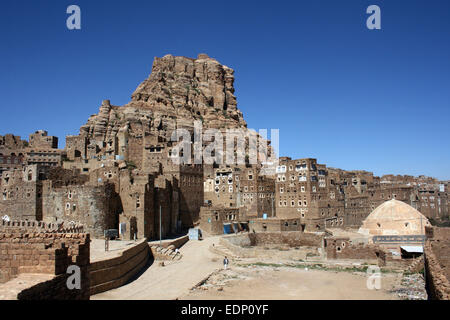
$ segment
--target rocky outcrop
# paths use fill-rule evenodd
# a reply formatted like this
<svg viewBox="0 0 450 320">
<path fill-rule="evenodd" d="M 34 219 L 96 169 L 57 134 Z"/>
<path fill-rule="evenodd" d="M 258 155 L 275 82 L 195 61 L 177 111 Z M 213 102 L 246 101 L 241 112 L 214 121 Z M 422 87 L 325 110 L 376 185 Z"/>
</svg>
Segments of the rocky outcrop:
<svg viewBox="0 0 450 320">
<path fill-rule="evenodd" d="M 192 128 L 195 120 L 201 120 L 205 128 L 247 128 L 241 111 L 237 109 L 237 104 L 234 92 L 234 70 L 201 53 L 197 59 L 167 55 L 161 58 L 155 58 L 150 76 L 139 85 L 132 95 L 129 103 L 121 107 L 111 105 L 109 100 L 103 101 L 98 114 L 91 116 L 88 121 L 80 130 L 80 134 L 91 137 L 98 141 L 112 141 L 119 131 L 127 131 L 132 135 L 140 135 L 147 131 L 158 131 L 164 136 L 169 137 L 173 129 L 180 128 Z"/>
</svg>

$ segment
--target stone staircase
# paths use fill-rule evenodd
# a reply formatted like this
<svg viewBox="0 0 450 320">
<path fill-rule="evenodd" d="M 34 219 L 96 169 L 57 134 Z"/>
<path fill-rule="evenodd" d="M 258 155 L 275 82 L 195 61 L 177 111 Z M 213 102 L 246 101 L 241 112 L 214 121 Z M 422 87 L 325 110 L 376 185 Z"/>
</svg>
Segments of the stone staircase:
<svg viewBox="0 0 450 320">
<path fill-rule="evenodd" d="M 172 245 L 166 248 L 163 247 L 158 245 L 151 245 L 150 248 L 155 259 L 156 260 L 161 260 L 165 261 L 170 260 L 176 261 L 181 259 L 182 258 L 182 254 L 180 252 L 176 253 L 175 251 L 175 247 Z"/>
</svg>

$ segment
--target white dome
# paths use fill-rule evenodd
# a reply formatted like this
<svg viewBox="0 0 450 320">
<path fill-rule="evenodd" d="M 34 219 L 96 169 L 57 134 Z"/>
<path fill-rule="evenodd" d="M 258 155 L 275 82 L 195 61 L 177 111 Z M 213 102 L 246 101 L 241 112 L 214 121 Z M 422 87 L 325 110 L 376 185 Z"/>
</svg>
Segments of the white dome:
<svg viewBox="0 0 450 320">
<path fill-rule="evenodd" d="M 428 219 L 417 210 L 402 201 L 398 201 L 394 199 L 383 203 L 379 206 L 364 220 L 363 224 L 359 230 L 359 232 L 367 235 L 425 235 L 425 226 L 430 226 Z"/>
</svg>

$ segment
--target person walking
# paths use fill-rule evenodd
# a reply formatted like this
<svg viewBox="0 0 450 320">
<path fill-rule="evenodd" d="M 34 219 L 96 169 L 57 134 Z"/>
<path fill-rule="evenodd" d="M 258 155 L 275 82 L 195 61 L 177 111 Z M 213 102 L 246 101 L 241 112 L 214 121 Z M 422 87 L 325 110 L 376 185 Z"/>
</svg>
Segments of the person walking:
<svg viewBox="0 0 450 320">
<path fill-rule="evenodd" d="M 229 261 L 227 257 L 225 256 L 223 261 L 224 267 L 225 271 L 226 270 L 229 263 Z"/>
</svg>

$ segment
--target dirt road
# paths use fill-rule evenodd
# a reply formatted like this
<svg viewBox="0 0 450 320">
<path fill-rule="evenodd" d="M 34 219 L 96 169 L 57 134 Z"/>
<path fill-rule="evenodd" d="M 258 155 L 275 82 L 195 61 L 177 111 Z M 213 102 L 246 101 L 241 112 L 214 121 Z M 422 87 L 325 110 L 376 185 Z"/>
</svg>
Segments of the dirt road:
<svg viewBox="0 0 450 320">
<path fill-rule="evenodd" d="M 208 250 L 210 244 L 218 242 L 218 237 L 210 237 L 200 241 L 188 241 L 180 250 L 183 256 L 181 260 L 175 262 L 171 262 L 164 267 L 160 266 L 158 261 L 154 262 L 138 279 L 124 286 L 106 292 L 91 296 L 91 300 L 118 299 L 130 300 L 143 299 L 141 300 L 175 299 L 187 294 L 190 289 L 210 274 L 221 267 L 222 259 Z"/>
</svg>

